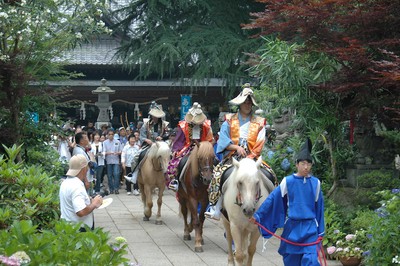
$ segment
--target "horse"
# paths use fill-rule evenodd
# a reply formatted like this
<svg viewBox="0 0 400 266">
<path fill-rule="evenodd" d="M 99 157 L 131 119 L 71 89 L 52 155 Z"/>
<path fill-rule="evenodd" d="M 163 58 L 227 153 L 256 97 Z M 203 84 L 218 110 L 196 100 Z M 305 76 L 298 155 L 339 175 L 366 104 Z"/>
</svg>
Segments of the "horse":
<svg viewBox="0 0 400 266">
<path fill-rule="evenodd" d="M 199 145 L 195 145 L 189 156 L 188 160 L 181 173 L 181 184 L 178 190 L 178 198 L 180 205 L 180 210 L 183 216 L 184 222 L 184 240 L 191 240 L 190 234 L 195 228 L 195 252 L 203 252 L 202 244 L 204 244 L 203 237 L 203 226 L 205 218 L 204 214 L 209 202 L 207 189 L 211 181 L 213 170 L 213 164 L 215 156 L 213 147 L 211 143 L 207 141 L 202 141 Z M 188 224 L 188 212 L 190 212 L 190 224 Z M 198 212 L 198 205 L 200 202 L 200 212 Z"/>
<path fill-rule="evenodd" d="M 157 202 L 158 208 L 156 219 L 156 225 L 162 225 L 161 213 L 162 197 L 165 187 L 165 178 L 164 174 L 166 173 L 170 157 L 170 149 L 167 143 L 158 141 L 151 145 L 146 155 L 141 162 L 138 175 L 138 182 L 139 188 L 141 192 L 141 197 L 144 207 L 144 215 L 143 220 L 148 221 L 152 214 L 153 201 L 152 200 L 152 192 L 157 186 L 158 190 L 158 198 Z"/>
<path fill-rule="evenodd" d="M 274 188 L 274 186 L 270 179 L 265 176 L 261 170 L 261 156 L 257 161 L 247 158 L 238 161 L 233 157 L 233 170 L 228 178 L 224 183 L 222 187 L 223 200 L 222 204 L 223 208 L 226 212 L 223 217 L 223 222 L 226 232 L 226 238 L 228 245 L 228 265 L 252 265 L 253 256 L 256 250 L 256 246 L 260 233 L 257 226 L 249 220 Z M 236 250 L 234 256 L 231 243 L 233 239 Z"/>
</svg>

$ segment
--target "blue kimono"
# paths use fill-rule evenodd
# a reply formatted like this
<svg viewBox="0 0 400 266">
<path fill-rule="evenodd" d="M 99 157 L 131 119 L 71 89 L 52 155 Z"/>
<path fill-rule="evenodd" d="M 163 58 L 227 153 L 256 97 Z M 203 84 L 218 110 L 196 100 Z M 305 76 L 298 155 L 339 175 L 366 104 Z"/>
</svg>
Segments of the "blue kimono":
<svg viewBox="0 0 400 266">
<path fill-rule="evenodd" d="M 269 196 L 263 203 L 254 215 L 255 220 L 269 230 L 274 232 L 279 228 L 283 227 L 282 237 L 296 243 L 309 243 L 317 241 L 317 238 L 324 235 L 324 203 L 319 181 L 315 176 L 302 177 L 294 174 L 284 178 L 281 183 Z M 284 264 L 292 266 L 301 265 L 318 265 L 317 249 L 316 245 L 308 246 L 297 246 L 281 241 L 280 247 L 278 251 L 283 257 Z M 272 236 L 260 227 L 260 231 L 264 238 L 269 238 Z"/>
</svg>

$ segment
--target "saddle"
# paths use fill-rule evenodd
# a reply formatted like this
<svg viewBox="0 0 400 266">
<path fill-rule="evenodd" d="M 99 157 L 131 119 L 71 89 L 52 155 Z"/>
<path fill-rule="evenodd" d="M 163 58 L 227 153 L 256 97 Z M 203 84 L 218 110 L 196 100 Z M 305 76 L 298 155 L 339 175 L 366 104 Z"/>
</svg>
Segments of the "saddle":
<svg viewBox="0 0 400 266">
<path fill-rule="evenodd" d="M 263 175 L 264 178 L 268 178 L 272 183 L 275 186 L 277 186 L 277 179 L 275 174 L 270 167 L 263 162 L 261 166 L 261 171 Z M 220 185 L 220 190 L 222 194 L 222 188 L 225 182 L 233 172 L 233 165 L 231 164 L 226 164 L 228 165 L 225 165 L 227 168 L 224 170 L 222 166 L 223 171 L 221 176 Z M 268 190 L 270 190 L 268 186 L 266 184 L 266 180 L 263 180 L 263 182 L 265 186 Z"/>
<path fill-rule="evenodd" d="M 189 155 L 188 153 L 188 155 L 184 156 L 179 163 L 177 169 L 176 177 L 178 181 L 179 183 L 180 181 L 180 177 L 183 171 L 184 169 L 185 171 L 185 166 L 189 158 L 190 153 Z"/>
<path fill-rule="evenodd" d="M 139 170 L 141 167 L 144 161 L 143 159 L 145 158 L 149 150 L 149 147 L 151 146 L 147 146 L 145 147 L 144 147 L 142 151 L 140 153 L 138 157 L 138 162 L 132 171 L 133 172 L 137 169 Z"/>
</svg>

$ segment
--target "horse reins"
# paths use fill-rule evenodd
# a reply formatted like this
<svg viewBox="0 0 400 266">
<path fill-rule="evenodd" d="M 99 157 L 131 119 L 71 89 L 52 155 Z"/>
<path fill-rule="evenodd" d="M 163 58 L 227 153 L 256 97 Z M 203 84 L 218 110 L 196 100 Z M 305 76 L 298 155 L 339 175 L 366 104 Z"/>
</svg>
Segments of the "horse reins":
<svg viewBox="0 0 400 266">
<path fill-rule="evenodd" d="M 257 225 L 261 228 L 268 233 L 281 240 L 289 244 L 296 246 L 301 246 L 303 247 L 316 245 L 317 247 L 318 259 L 322 266 L 322 262 L 324 262 L 324 265 L 328 265 L 327 264 L 325 253 L 323 248 L 322 247 L 322 237 L 317 237 L 319 238 L 315 241 L 310 243 L 299 243 L 291 241 L 280 236 L 276 234 L 269 230 L 259 223 L 254 219 L 250 218 L 249 221 L 252 222 Z M 318 252 L 318 251 L 322 251 L 320 252 Z"/>
</svg>

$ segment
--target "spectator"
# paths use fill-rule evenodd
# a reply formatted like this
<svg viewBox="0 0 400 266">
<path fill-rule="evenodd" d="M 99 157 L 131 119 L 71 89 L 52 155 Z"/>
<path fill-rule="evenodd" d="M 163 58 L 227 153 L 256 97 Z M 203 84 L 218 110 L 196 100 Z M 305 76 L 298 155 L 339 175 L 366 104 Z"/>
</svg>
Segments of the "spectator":
<svg viewBox="0 0 400 266">
<path fill-rule="evenodd" d="M 134 158 L 139 152 L 140 147 L 136 144 L 136 139 L 134 135 L 130 135 L 128 138 L 128 144 L 124 146 L 123 151 L 122 149 L 121 160 L 122 166 L 125 171 L 125 173 L 131 173 L 132 171 L 131 165 Z M 126 183 L 127 195 L 131 195 L 132 191 L 132 182 L 131 182 L 127 179 L 126 178 Z M 134 189 L 133 193 L 136 197 L 137 196 L 139 195 L 138 186 L 137 182 L 133 185 Z"/>
<path fill-rule="evenodd" d="M 105 155 L 103 147 L 103 142 L 100 141 L 100 131 L 96 131 L 92 134 L 94 135 L 93 139 L 94 139 L 93 143 L 91 145 L 91 151 L 92 151 L 96 161 L 97 166 L 95 170 L 95 186 L 94 190 L 96 194 L 100 192 L 100 188 L 103 180 L 103 172 L 105 164 Z"/>
<path fill-rule="evenodd" d="M 85 156 L 81 154 L 79 154 L 72 157 L 69 163 L 69 169 L 66 174 L 67 178 L 61 183 L 59 195 L 60 200 L 61 218 L 67 221 L 79 223 L 80 222 L 88 226 L 93 230 L 94 228 L 94 221 L 93 210 L 101 206 L 103 201 L 102 197 L 98 195 L 92 199 L 90 199 L 86 191 L 89 187 L 89 183 L 87 179 L 87 172 L 89 171 L 88 162 Z M 85 232 L 86 230 L 83 225 L 79 231 Z"/>
<path fill-rule="evenodd" d="M 120 157 L 122 150 L 122 146 L 119 140 L 114 139 L 114 131 L 109 129 L 108 134 L 108 139 L 104 141 L 103 145 L 106 158 L 106 163 L 108 180 L 109 188 L 111 194 L 116 193 L 114 194 L 119 194 L 120 180 Z"/>
<path fill-rule="evenodd" d="M 91 159 L 92 155 L 87 152 L 87 148 L 90 147 L 89 140 L 87 134 L 83 132 L 78 132 L 80 133 L 75 134 L 75 142 L 76 144 L 73 150 L 72 155 L 75 155 L 80 154 L 84 155 L 87 160 L 88 163 L 95 160 L 93 156 L 93 160 Z M 90 172 L 92 171 L 88 171 L 87 174 L 87 179 L 90 184 L 92 184 L 93 180 L 93 174 L 95 174 Z M 91 186 L 87 189 L 89 189 L 89 194 L 92 194 L 92 186 Z M 94 164 L 90 164 L 90 165 L 92 169 L 94 168 Z"/>
</svg>

